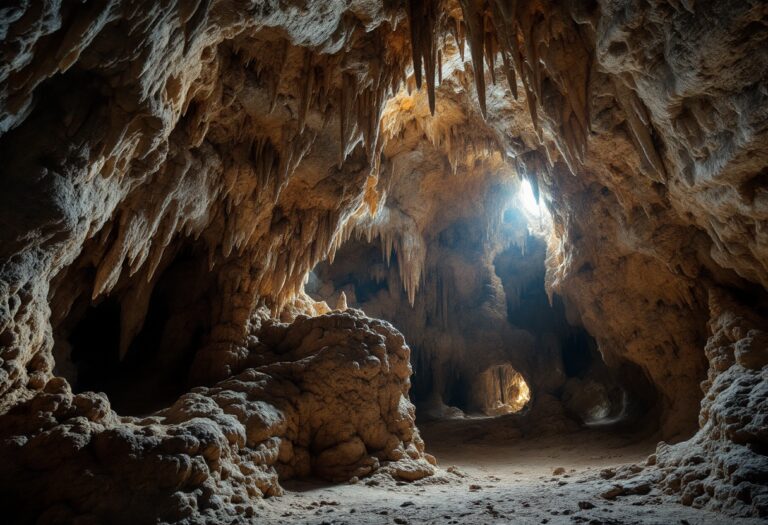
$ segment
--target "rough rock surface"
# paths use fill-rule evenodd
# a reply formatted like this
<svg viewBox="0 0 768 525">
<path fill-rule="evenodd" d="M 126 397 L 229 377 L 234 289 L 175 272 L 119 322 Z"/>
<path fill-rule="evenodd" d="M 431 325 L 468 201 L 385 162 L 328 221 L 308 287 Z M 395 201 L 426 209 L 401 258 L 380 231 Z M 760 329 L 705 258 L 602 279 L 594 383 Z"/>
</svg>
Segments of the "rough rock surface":
<svg viewBox="0 0 768 525">
<path fill-rule="evenodd" d="M 741 306 L 726 294 L 713 292 L 710 298 L 712 337 L 708 340 L 705 350 L 710 364 L 708 377 L 703 386 L 705 394 L 700 415 L 700 429 L 690 441 L 675 445 L 661 444 L 657 450 L 656 461 L 661 470 L 661 483 L 670 493 L 681 492 L 683 503 L 699 507 L 739 512 L 744 505 L 755 515 L 765 516 L 768 512 L 768 459 L 766 455 L 768 418 L 768 376 L 766 368 L 768 364 L 768 326 L 766 319 Z"/>
<path fill-rule="evenodd" d="M 121 417 L 114 413 L 104 395 L 90 392 L 74 395 L 65 380 L 52 378 L 40 392 L 0 417 L 0 459 L 3 465 L 1 489 L 4 508 L 16 510 L 5 518 L 60 523 L 84 520 L 115 523 L 233 520 L 255 517 L 257 497 L 281 494 L 280 480 L 311 474 L 334 482 L 382 470 L 399 479 L 414 480 L 433 474 L 434 459 L 424 453 L 424 445 L 414 425 L 414 409 L 408 399 L 410 370 L 409 351 L 402 336 L 385 321 L 372 320 L 353 310 L 310 318 L 301 315 L 291 324 L 268 321 L 250 337 L 246 369 L 210 387 L 197 387 L 165 409 L 145 418 Z"/>
<path fill-rule="evenodd" d="M 631 363 L 659 392 L 663 436 L 671 441 L 688 438 L 699 423 L 694 441 L 659 449 L 658 480 L 688 503 L 740 513 L 764 514 L 766 377 L 764 322 L 749 315 L 765 310 L 768 281 L 768 88 L 768 6 L 761 0 L 556 2 L 552 0 L 269 1 L 111 2 L 17 2 L 0 7 L 0 411 L 14 422 L 4 425 L 3 470 L 26 456 L 9 451 L 40 449 L 21 477 L 53 498 L 70 487 L 54 482 L 48 465 L 97 461 L 79 448 L 99 425 L 110 428 L 129 463 L 137 457 L 127 445 L 166 442 L 165 432 L 177 428 L 172 447 L 217 442 L 226 457 L 237 432 L 147 424 L 116 415 L 102 396 L 85 392 L 91 379 L 82 356 L 107 356 L 120 366 L 148 352 L 162 373 L 156 381 L 182 377 L 177 395 L 194 385 L 213 390 L 247 370 L 254 311 L 263 306 L 273 318 L 317 309 L 299 292 L 311 267 L 334 254 L 360 223 L 375 221 L 414 164 L 388 161 L 420 141 L 444 151 L 446 174 L 462 163 L 502 166 L 529 180 L 553 214 L 547 257 L 547 286 L 563 298 L 567 313 L 591 333 L 609 368 Z M 414 236 L 394 239 L 403 282 L 412 303 L 423 275 L 425 249 Z M 224 486 L 190 477 L 205 487 L 193 496 L 224 516 L 234 511 Z M 115 474 L 129 477 L 164 456 L 148 454 Z M 156 515 L 192 508 L 192 499 L 156 503 Z M 455 187 L 471 200 L 489 189 L 468 180 Z M 419 115 L 411 115 L 401 103 L 420 87 Z M 74 474 L 70 478 L 118 493 L 120 488 Z M 81 339 L 80 334 L 102 324 L 111 336 Z M 184 394 L 213 409 L 213 392 Z M 182 477 L 189 462 L 157 466 Z M 95 509 L 103 502 L 83 496 L 76 508 Z M 231 476 L 225 484 L 242 496 L 248 491 Z M 195 469 L 216 461 L 198 453 Z M 354 366 L 339 376 L 355 377 Z"/>
</svg>

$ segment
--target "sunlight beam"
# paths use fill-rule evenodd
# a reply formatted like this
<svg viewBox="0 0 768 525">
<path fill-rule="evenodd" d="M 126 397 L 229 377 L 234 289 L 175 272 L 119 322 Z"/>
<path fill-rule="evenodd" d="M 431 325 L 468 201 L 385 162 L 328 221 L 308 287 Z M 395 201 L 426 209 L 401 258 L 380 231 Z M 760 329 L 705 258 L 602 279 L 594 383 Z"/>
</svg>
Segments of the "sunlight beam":
<svg viewBox="0 0 768 525">
<path fill-rule="evenodd" d="M 518 198 L 527 212 L 536 216 L 541 215 L 541 210 L 540 205 L 534 194 L 532 187 L 529 181 L 523 178 L 518 194 Z"/>
</svg>

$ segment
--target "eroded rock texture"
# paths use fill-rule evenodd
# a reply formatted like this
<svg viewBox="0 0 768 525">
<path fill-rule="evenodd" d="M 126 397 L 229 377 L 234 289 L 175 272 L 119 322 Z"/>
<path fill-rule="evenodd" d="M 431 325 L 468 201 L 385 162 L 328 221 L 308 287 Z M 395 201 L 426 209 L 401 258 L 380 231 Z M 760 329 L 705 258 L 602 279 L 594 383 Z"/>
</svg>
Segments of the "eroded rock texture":
<svg viewBox="0 0 768 525">
<path fill-rule="evenodd" d="M 424 445 L 414 425 L 414 409 L 408 399 L 410 370 L 409 351 L 402 336 L 387 323 L 351 311 L 310 318 L 302 315 L 289 325 L 269 320 L 251 335 L 244 371 L 234 370 L 231 377 L 212 386 L 194 388 L 165 409 L 143 418 L 116 416 L 104 394 L 89 392 L 74 395 L 64 379 L 51 379 L 43 390 L 0 417 L 3 461 L 2 496 L 6 509 L 15 509 L 13 518 L 22 520 L 37 517 L 44 522 L 68 522 L 77 519 L 116 523 L 150 522 L 157 518 L 168 521 L 235 520 L 254 516 L 257 497 L 281 494 L 278 480 L 312 474 L 331 481 L 341 481 L 382 469 L 399 479 L 414 480 L 432 474 L 434 460 L 424 453 Z"/>
<path fill-rule="evenodd" d="M 494 215 L 451 203 L 504 196 L 493 183 L 525 176 L 553 214 L 545 280 L 550 291 L 561 296 L 569 319 L 591 333 L 608 367 L 640 369 L 659 395 L 661 434 L 672 442 L 698 432 L 692 441 L 659 449 L 657 479 L 687 503 L 755 515 L 765 514 L 765 315 L 768 265 L 766 162 L 768 153 L 768 7 L 759 0 L 696 2 L 602 0 L 593 2 L 447 0 L 290 2 L 49 2 L 40 0 L 0 7 L 0 373 L 3 473 L 25 517 L 62 521 L 73 515 L 113 516 L 151 500 L 142 518 L 197 521 L 245 512 L 259 495 L 277 490 L 275 473 L 303 474 L 309 465 L 333 479 L 368 470 L 379 460 L 408 462 L 403 472 L 428 472 L 407 403 L 407 351 L 386 325 L 351 314 L 296 320 L 290 329 L 260 320 L 328 311 L 300 292 L 310 268 L 330 257 L 358 230 L 382 239 L 386 255 L 394 253 L 409 302 L 418 305 L 419 289 L 434 298 L 429 244 L 457 218 L 483 222 Z M 307 375 L 337 398 L 336 386 L 353 383 L 381 408 L 386 429 L 365 434 L 355 421 L 313 444 L 300 433 L 315 424 L 295 413 L 303 397 L 269 397 Z M 474 264 L 493 291 L 477 302 L 480 318 L 504 320 L 503 286 L 489 265 L 492 242 L 462 264 Z M 121 382 L 145 393 L 144 399 L 115 400 L 121 411 L 144 417 L 117 416 L 106 397 L 86 391 Z M 309 329 L 306 343 L 279 345 L 315 323 L 330 323 L 337 352 L 315 346 L 323 328 Z M 410 210 L 397 203 L 423 181 L 429 200 Z M 50 475 L 55 464 L 71 473 L 72 485 L 56 484 Z M 282 352 L 301 359 L 292 364 L 269 362 Z M 143 498 L 120 490 L 127 484 L 147 488 Z M 249 423 L 265 430 L 248 437 Z M 85 496 L 89 487 L 110 497 Z"/>
<path fill-rule="evenodd" d="M 593 376 L 601 364 L 590 337 L 580 328 L 577 316 L 569 326 L 559 296 L 552 306 L 545 291 L 545 239 L 552 220 L 547 213 L 526 211 L 520 200 L 520 184 L 503 158 L 498 132 L 484 123 L 474 101 L 468 98 L 464 67 L 454 60 L 444 63 L 443 74 L 451 73 L 436 90 L 439 111 L 430 119 L 428 95 L 416 93 L 396 95 L 385 107 L 382 171 L 388 173 L 386 198 L 373 215 L 354 220 L 351 240 L 336 253 L 335 259 L 318 265 L 306 288 L 315 298 L 334 305 L 342 293 L 347 303 L 399 326 L 414 350 L 415 386 L 412 396 L 428 415 L 441 416 L 460 410 L 497 414 L 519 410 L 527 403 L 505 402 L 507 384 L 512 385 L 517 370 L 533 390 L 531 411 L 520 425 L 528 432 L 555 432 L 576 426 L 566 415 L 561 399 L 566 393 L 575 420 L 591 419 L 589 413 L 595 409 L 607 416 L 623 412 L 621 388 L 604 368 L 600 379 Z M 507 109 L 503 89 L 489 91 L 487 111 Z M 534 130 L 525 128 L 517 140 L 521 146 L 535 140 Z M 566 390 L 584 390 L 592 387 L 592 398 Z M 503 382 L 498 378 L 506 370 L 513 370 Z M 608 396 L 605 389 L 615 389 L 614 396 Z M 516 106 L 518 118 L 525 108 Z M 564 357 L 574 361 L 566 367 Z"/>
<path fill-rule="evenodd" d="M 766 390 L 768 347 L 765 319 L 746 309 L 722 293 L 712 292 L 710 299 L 712 336 L 708 341 L 705 349 L 710 366 L 707 380 L 702 384 L 705 394 L 700 415 L 700 431 L 688 442 L 672 446 L 660 445 L 656 458 L 661 469 L 661 484 L 672 491 L 681 491 L 684 504 L 709 505 L 717 509 L 737 510 L 740 505 L 747 505 L 755 514 L 764 515 L 768 504 L 768 460 L 765 447 L 766 421 L 768 394 Z"/>
</svg>

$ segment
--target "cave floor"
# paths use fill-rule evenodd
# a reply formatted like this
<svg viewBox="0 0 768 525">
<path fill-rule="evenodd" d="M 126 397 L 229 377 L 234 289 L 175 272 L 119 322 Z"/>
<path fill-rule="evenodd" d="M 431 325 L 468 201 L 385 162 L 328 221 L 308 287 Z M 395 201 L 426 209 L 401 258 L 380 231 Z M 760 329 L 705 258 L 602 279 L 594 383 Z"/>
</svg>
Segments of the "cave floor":
<svg viewBox="0 0 768 525">
<path fill-rule="evenodd" d="M 284 497 L 265 499 L 260 510 L 259 523 L 346 524 L 498 524 L 502 523 L 539 524 L 587 523 L 592 524 L 764 524 L 760 519 L 732 518 L 716 513 L 684 506 L 655 489 L 644 495 L 623 496 L 611 501 L 599 496 L 621 481 L 601 478 L 600 471 L 636 463 L 643 464 L 656 447 L 654 440 L 596 430 L 584 430 L 552 437 L 522 438 L 510 437 L 514 432 L 505 433 L 501 424 L 487 419 L 460 419 L 423 423 L 419 425 L 429 451 L 437 457 L 441 470 L 437 476 L 412 483 L 395 482 L 391 478 L 376 475 L 353 484 L 332 484 L 304 481 L 286 483 Z M 565 474 L 553 475 L 558 468 L 565 469 Z"/>
</svg>

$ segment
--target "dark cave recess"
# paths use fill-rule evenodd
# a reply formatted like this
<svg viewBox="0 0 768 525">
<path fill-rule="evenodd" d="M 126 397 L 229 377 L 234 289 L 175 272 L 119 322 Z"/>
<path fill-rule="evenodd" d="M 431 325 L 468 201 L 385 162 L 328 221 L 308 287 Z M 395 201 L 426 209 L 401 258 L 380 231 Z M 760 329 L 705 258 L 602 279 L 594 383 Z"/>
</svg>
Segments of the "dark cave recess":
<svg viewBox="0 0 768 525">
<path fill-rule="evenodd" d="M 122 317 L 121 308 L 127 307 L 121 300 L 131 287 L 142 283 L 122 283 L 108 297 L 92 302 L 82 295 L 56 333 L 59 341 L 67 341 L 60 347 L 69 348 L 69 354 L 57 357 L 57 364 L 62 374 L 69 379 L 75 392 L 98 391 L 106 393 L 116 412 L 127 415 L 144 415 L 167 406 L 190 386 L 188 374 L 196 352 L 204 343 L 209 332 L 213 293 L 215 292 L 215 277 L 208 271 L 205 255 L 193 246 L 183 246 L 152 282 L 153 287 L 141 328 L 131 339 L 123 356 L 119 355 Z"/>
</svg>

